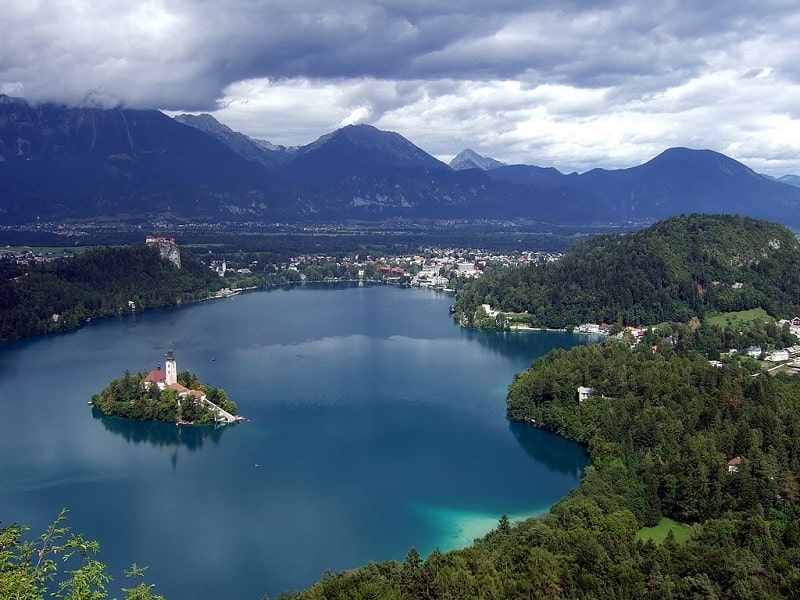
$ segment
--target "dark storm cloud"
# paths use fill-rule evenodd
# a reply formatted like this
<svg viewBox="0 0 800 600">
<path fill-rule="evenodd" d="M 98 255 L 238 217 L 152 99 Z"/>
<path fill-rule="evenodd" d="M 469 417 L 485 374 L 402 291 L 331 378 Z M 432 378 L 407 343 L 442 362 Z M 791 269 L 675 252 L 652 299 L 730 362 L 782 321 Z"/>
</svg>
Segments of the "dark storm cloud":
<svg viewBox="0 0 800 600">
<path fill-rule="evenodd" d="M 23 3 L 0 1 L 5 23 L 0 49 L 0 83 L 8 90 L 18 89 L 30 96 L 77 101 L 84 99 L 180 109 L 211 108 L 229 83 L 252 78 L 366 78 L 412 80 L 445 78 L 478 80 L 523 78 L 532 81 L 595 87 L 615 86 L 630 79 L 677 74 L 688 78 L 703 67 L 707 48 L 716 44 L 722 50 L 737 39 L 768 28 L 785 16 L 790 4 L 779 2 L 663 2 L 540 2 L 509 0 L 498 2 L 353 1 L 259 2 L 236 0 L 228 2 L 55 2 Z"/>
<path fill-rule="evenodd" d="M 171 0 L 72 0 L 0 0 L 0 93 L 77 104 L 121 105 L 180 111 L 209 111 L 235 129 L 282 144 L 304 143 L 345 123 L 366 122 L 397 131 L 443 159 L 467 146 L 509 162 L 527 162 L 569 168 L 631 166 L 652 157 L 669 145 L 693 145 L 760 159 L 766 169 L 793 168 L 785 158 L 800 147 L 800 61 L 800 8 L 795 0 L 684 1 L 584 0 L 338 0 Z"/>
</svg>

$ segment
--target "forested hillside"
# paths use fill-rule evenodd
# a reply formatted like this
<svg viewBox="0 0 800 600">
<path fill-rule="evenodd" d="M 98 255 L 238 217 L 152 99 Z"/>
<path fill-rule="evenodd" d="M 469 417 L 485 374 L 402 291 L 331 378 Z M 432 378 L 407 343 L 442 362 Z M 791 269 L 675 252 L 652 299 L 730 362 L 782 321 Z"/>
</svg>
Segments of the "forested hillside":
<svg viewBox="0 0 800 600">
<path fill-rule="evenodd" d="M 761 307 L 775 317 L 790 317 L 800 310 L 800 245 L 791 231 L 779 225 L 738 216 L 689 215 L 665 220 L 644 230 L 620 235 L 602 235 L 576 245 L 558 262 L 546 265 L 487 271 L 483 276 L 459 292 L 456 302 L 457 315 L 468 325 L 472 325 L 476 309 L 484 303 L 504 312 L 528 312 L 533 326 L 567 327 L 589 322 L 643 325 L 687 320 L 693 316 L 702 316 L 709 311 L 735 311 Z"/>
<path fill-rule="evenodd" d="M 403 563 L 381 563 L 326 577 L 306 592 L 285 595 L 292 600 L 330 600 L 336 598 L 455 599 L 548 598 L 643 599 L 652 598 L 794 598 L 800 578 L 800 379 L 762 375 L 755 377 L 737 366 L 714 368 L 702 355 L 669 351 L 655 353 L 643 344 L 633 350 L 626 344 L 613 342 L 551 353 L 516 378 L 509 391 L 508 410 L 511 418 L 529 421 L 587 445 L 592 462 L 578 490 L 554 506 L 545 519 L 527 521 L 514 528 L 503 518 L 498 529 L 467 549 L 446 553 L 435 552 L 423 561 L 413 549 Z M 664 516 L 692 526 L 689 538 L 680 543 L 669 533 L 662 545 L 636 539 L 641 527 L 657 523 Z M 595 396 L 579 404 L 576 395 L 577 385 L 595 387 Z M 729 472 L 728 461 L 740 457 L 738 472 Z"/>
<path fill-rule="evenodd" d="M 135 310 L 164 306 L 206 297 L 209 291 L 219 289 L 222 285 L 218 277 L 188 252 L 181 251 L 181 269 L 160 257 L 158 249 L 139 244 L 125 247 L 92 249 L 73 258 L 67 258 L 36 266 L 21 266 L 7 262 L 0 262 L 0 342 L 32 335 L 71 330 L 79 326 L 87 320 L 132 312 L 131 301 Z"/>
</svg>

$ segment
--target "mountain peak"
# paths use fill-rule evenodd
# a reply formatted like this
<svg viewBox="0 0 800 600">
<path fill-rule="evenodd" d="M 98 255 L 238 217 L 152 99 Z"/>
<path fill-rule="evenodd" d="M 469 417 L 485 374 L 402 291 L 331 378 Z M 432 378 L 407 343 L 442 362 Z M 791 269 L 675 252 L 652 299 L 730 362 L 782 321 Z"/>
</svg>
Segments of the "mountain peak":
<svg viewBox="0 0 800 600">
<path fill-rule="evenodd" d="M 384 131 L 367 124 L 355 124 L 346 126 L 324 135 L 313 142 L 298 149 L 298 155 L 327 157 L 334 162 L 348 155 L 357 165 L 375 167 L 416 167 L 443 168 L 445 165 L 418 147 L 396 132 Z"/>
<path fill-rule="evenodd" d="M 488 157 L 483 156 L 470 149 L 465 149 L 450 161 L 449 166 L 454 170 L 480 169 L 485 171 L 497 168 L 506 164 Z"/>
<path fill-rule="evenodd" d="M 740 162 L 721 153 L 708 149 L 692 149 L 684 147 L 672 147 L 664 151 L 642 166 L 657 167 L 669 170 L 673 168 L 688 168 L 695 172 L 703 170 L 708 172 L 715 171 L 730 175 L 749 176 L 761 178 L 759 174 Z"/>
</svg>

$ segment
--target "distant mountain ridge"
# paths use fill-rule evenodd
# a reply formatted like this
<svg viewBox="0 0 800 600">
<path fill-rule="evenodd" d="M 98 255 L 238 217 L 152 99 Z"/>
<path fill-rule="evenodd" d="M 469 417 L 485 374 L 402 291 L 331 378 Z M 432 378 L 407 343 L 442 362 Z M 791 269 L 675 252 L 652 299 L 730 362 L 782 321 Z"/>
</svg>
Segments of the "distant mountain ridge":
<svg viewBox="0 0 800 600">
<path fill-rule="evenodd" d="M 209 115 L 180 115 L 173 119 L 153 110 L 69 108 L 51 103 L 33 107 L 23 100 L 0 95 L 0 224 L 44 220 L 83 219 L 201 221 L 320 221 L 404 219 L 524 219 L 553 224 L 641 223 L 688 212 L 737 213 L 800 226 L 800 188 L 758 174 L 735 160 L 710 150 L 670 149 L 637 168 L 564 174 L 555 169 L 524 165 L 507 165 L 467 150 L 449 167 L 397 133 L 382 131 L 369 125 L 350 125 L 325 135 L 305 146 L 286 148 L 233 131 Z"/>
<path fill-rule="evenodd" d="M 781 177 L 777 178 L 777 181 L 790 185 L 797 187 L 800 187 L 800 176 L 792 174 L 788 174 Z"/>
<path fill-rule="evenodd" d="M 290 150 L 283 146 L 276 146 L 265 140 L 255 139 L 233 130 L 215 119 L 212 115 L 206 114 L 194 115 L 182 114 L 174 117 L 176 121 L 207 133 L 227 146 L 243 158 L 256 161 L 269 167 L 287 161 Z"/>
</svg>

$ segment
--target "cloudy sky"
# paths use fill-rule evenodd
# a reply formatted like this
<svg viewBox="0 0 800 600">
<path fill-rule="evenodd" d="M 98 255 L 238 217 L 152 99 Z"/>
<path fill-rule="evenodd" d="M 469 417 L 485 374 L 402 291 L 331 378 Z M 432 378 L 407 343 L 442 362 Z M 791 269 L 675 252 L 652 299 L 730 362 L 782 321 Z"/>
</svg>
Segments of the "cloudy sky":
<svg viewBox="0 0 800 600">
<path fill-rule="evenodd" d="M 800 4 L 795 0 L 593 0 L 291 0 L 68 0 L 0 0 L 0 92 L 36 101 L 112 105 L 180 112 L 209 112 L 234 129 L 282 145 L 302 144 L 349 123 L 367 123 L 399 133 L 444 161 L 466 147 L 506 162 L 553 166 L 565 172 L 595 167 L 616 168 L 638 165 L 670 146 L 710 148 L 727 154 L 762 172 L 777 176 L 800 171 Z"/>
</svg>

